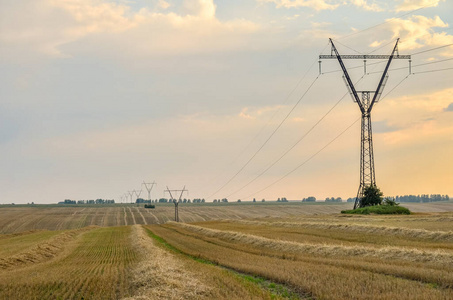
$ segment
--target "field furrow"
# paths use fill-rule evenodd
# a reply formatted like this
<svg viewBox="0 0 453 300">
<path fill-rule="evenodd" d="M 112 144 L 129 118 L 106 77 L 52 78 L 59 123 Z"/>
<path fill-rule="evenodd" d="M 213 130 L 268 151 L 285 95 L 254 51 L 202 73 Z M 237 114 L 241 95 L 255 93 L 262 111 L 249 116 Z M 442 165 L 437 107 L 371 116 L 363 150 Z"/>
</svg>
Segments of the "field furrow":
<svg viewBox="0 0 453 300">
<path fill-rule="evenodd" d="M 148 223 L 145 218 L 145 217 L 138 207 L 135 207 L 136 210 L 139 215 L 140 215 L 142 222 L 141 224 L 143 224 L 147 225 Z"/>
<path fill-rule="evenodd" d="M 159 224 L 160 221 L 159 220 L 154 213 L 151 212 L 150 209 L 148 209 L 146 210 L 147 214 L 151 217 L 151 220 L 147 223 L 152 224 Z"/>
<path fill-rule="evenodd" d="M 116 299 L 130 295 L 131 290 L 127 274 L 130 267 L 138 261 L 137 251 L 130 244 L 130 227 L 95 228 L 85 233 L 77 241 L 77 246 L 63 257 L 53 261 L 24 268 L 0 272 L 0 299 L 31 299 L 35 298 L 44 299 Z"/>
<path fill-rule="evenodd" d="M 0 269 L 15 269 L 23 267 L 27 265 L 34 264 L 49 260 L 61 253 L 67 244 L 75 239 L 79 235 L 93 229 L 94 228 L 86 227 L 82 229 L 67 231 L 54 235 L 47 235 L 48 239 L 41 241 L 37 240 L 31 245 L 16 253 L 8 256 L 8 255 L 0 257 Z M 8 239 L 9 246 L 15 242 L 14 239 Z M 14 247 L 15 251 L 19 249 L 18 247 Z"/>
<path fill-rule="evenodd" d="M 313 294 L 317 298 L 330 299 L 448 299 L 453 296 L 451 288 L 453 281 L 449 268 L 435 263 L 429 267 L 422 263 L 416 263 L 397 260 L 390 262 L 380 256 L 374 257 L 364 257 L 353 255 L 343 257 L 334 255 L 331 259 L 323 253 L 313 253 L 301 251 L 294 252 L 283 247 L 266 246 L 263 242 L 268 243 L 273 241 L 263 240 L 259 237 L 260 243 L 243 240 L 244 236 L 240 234 L 221 238 L 210 235 L 205 229 L 195 230 L 186 225 L 173 223 L 161 226 L 150 226 L 151 230 L 163 237 L 175 247 L 191 255 L 204 258 L 228 267 L 258 275 L 290 285 L 297 289 Z M 420 266 L 427 266 L 425 270 Z"/>
</svg>

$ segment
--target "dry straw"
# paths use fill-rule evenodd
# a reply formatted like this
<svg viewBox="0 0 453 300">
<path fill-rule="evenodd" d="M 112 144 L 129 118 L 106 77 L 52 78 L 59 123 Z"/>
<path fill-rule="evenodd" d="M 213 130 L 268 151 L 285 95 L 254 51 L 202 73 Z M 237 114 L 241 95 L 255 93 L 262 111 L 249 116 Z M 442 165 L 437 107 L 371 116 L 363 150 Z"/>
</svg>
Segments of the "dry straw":
<svg viewBox="0 0 453 300">
<path fill-rule="evenodd" d="M 286 252 L 304 254 L 302 253 L 324 256 L 348 256 L 377 257 L 383 259 L 396 259 L 417 262 L 426 262 L 442 264 L 451 264 L 453 261 L 453 255 L 439 250 L 431 251 L 420 250 L 411 248 L 395 247 L 390 246 L 379 248 L 375 248 L 359 246 L 329 245 L 325 245 L 302 243 L 287 241 L 280 241 L 258 236 L 230 231 L 224 231 L 205 228 L 198 226 L 180 223 L 170 222 L 173 226 L 178 226 L 187 230 L 210 237 L 217 238 L 231 242 L 247 244 L 259 248 L 265 248 L 280 252 Z"/>
<path fill-rule="evenodd" d="M 307 228 L 326 229 L 343 230 L 364 233 L 388 235 L 402 236 L 412 238 L 430 239 L 437 241 L 453 241 L 453 232 L 449 231 L 432 231 L 421 229 L 415 229 L 399 227 L 364 225 L 354 224 L 337 224 L 317 222 L 266 222 L 242 220 L 225 220 L 228 222 L 238 223 L 248 225 L 271 226 L 275 227 L 298 228 Z"/>
<path fill-rule="evenodd" d="M 136 295 L 126 300 L 139 299 L 197 299 L 206 294 L 211 289 L 198 280 L 194 274 L 187 270 L 182 262 L 174 255 L 154 245 L 153 241 L 147 236 L 142 227 L 134 224 L 131 239 L 132 244 L 142 257 L 142 261 L 132 272 L 132 281 Z"/>
<path fill-rule="evenodd" d="M 96 228 L 96 226 L 92 226 L 74 230 L 66 231 L 51 238 L 45 242 L 39 243 L 30 248 L 25 251 L 9 257 L 4 258 L 0 258 L 0 269 L 8 269 L 13 267 L 15 268 L 35 263 L 46 261 L 53 258 L 59 254 L 67 245 L 71 241 L 81 234 Z"/>
</svg>

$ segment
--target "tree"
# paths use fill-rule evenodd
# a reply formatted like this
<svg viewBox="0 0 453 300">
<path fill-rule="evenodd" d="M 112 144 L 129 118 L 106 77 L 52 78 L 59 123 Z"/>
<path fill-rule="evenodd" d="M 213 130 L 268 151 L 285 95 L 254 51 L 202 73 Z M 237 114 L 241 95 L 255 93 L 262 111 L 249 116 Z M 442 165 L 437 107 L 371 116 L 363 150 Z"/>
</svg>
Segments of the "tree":
<svg viewBox="0 0 453 300">
<path fill-rule="evenodd" d="M 378 187 L 374 185 L 371 185 L 364 188 L 364 195 L 362 199 L 361 200 L 360 207 L 372 206 L 381 204 L 383 199 L 383 194 Z"/>
<path fill-rule="evenodd" d="M 384 205 L 393 206 L 397 206 L 400 204 L 396 202 L 394 198 L 388 197 L 384 199 L 383 202 Z"/>
<path fill-rule="evenodd" d="M 303 198 L 302 202 L 316 202 L 316 198 L 313 196 L 311 196 L 307 198 Z"/>
</svg>

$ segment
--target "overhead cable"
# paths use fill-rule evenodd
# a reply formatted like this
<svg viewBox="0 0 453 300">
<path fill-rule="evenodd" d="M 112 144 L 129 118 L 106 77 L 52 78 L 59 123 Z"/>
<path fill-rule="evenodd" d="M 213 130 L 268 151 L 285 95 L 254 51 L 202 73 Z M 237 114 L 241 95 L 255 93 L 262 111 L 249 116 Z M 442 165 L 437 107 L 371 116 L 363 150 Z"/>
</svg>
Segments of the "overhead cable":
<svg viewBox="0 0 453 300">
<path fill-rule="evenodd" d="M 313 154 L 300 164 L 290 171 L 283 176 L 278 179 L 260 190 L 247 196 L 247 197 L 244 198 L 249 198 L 256 194 L 258 194 L 266 190 L 279 182 L 300 168 L 310 161 L 325 149 L 351 128 L 352 128 L 354 124 L 358 122 L 361 118 L 358 118 L 335 137 L 324 146 Z M 410 74 L 404 78 L 394 87 L 384 96 L 381 99 L 381 100 L 385 98 L 399 86 L 408 78 Z"/>
<path fill-rule="evenodd" d="M 301 101 L 309 91 L 312 87 L 319 77 L 321 75 L 318 75 L 299 99 L 296 103 L 287 114 L 284 118 L 274 130 L 271 134 L 266 140 L 241 168 L 223 185 L 216 191 L 209 196 L 208 199 L 212 197 L 212 196 L 216 194 L 232 181 L 238 174 L 242 172 L 247 165 L 251 162 L 264 147 L 270 140 L 280 128 Z"/>
<path fill-rule="evenodd" d="M 306 132 L 297 141 L 276 160 L 272 163 L 265 169 L 253 179 L 247 183 L 239 189 L 232 193 L 227 196 L 227 198 L 236 193 L 242 190 L 249 185 L 255 181 L 264 174 L 282 159 L 293 149 L 321 123 L 334 109 L 348 94 L 349 93 L 345 93 L 320 119 Z M 363 78 L 366 75 L 363 75 L 356 83 L 356 84 L 360 82 Z"/>
</svg>

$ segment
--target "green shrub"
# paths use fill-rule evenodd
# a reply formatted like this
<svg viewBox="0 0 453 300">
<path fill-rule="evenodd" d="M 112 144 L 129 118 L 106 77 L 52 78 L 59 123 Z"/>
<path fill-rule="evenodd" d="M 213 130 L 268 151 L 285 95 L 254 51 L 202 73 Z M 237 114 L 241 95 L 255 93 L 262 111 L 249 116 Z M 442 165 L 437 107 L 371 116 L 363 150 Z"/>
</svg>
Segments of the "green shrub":
<svg viewBox="0 0 453 300">
<path fill-rule="evenodd" d="M 363 198 L 361 199 L 360 206 L 361 207 L 373 206 L 382 204 L 382 198 L 383 194 L 378 187 L 374 185 L 365 186 Z"/>
<path fill-rule="evenodd" d="M 372 206 L 361 208 L 360 208 L 353 210 L 347 210 L 341 211 L 341 213 L 346 214 L 410 214 L 411 212 L 407 208 L 395 205 L 375 205 L 377 206 Z"/>
</svg>

